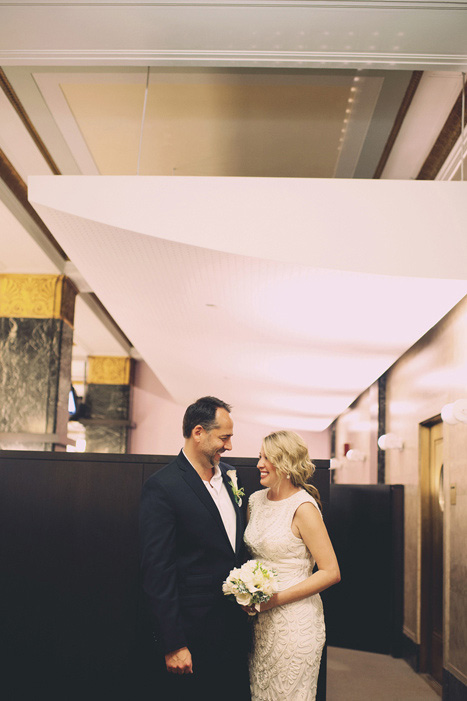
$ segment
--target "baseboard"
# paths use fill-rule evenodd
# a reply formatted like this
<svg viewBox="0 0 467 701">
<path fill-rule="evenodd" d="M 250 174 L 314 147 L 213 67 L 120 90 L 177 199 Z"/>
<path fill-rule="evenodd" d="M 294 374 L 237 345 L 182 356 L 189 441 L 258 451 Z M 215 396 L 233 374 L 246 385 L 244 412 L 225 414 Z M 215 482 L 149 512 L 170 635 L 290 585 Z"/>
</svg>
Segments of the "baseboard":
<svg viewBox="0 0 467 701">
<path fill-rule="evenodd" d="M 446 669 L 443 669 L 443 686 L 442 701 L 466 701 L 467 697 L 467 686 Z"/>
<path fill-rule="evenodd" d="M 419 673 L 420 669 L 420 645 L 416 644 L 413 640 L 403 633 L 402 635 L 401 652 L 398 656 L 404 659 L 412 668 L 415 672 Z"/>
</svg>

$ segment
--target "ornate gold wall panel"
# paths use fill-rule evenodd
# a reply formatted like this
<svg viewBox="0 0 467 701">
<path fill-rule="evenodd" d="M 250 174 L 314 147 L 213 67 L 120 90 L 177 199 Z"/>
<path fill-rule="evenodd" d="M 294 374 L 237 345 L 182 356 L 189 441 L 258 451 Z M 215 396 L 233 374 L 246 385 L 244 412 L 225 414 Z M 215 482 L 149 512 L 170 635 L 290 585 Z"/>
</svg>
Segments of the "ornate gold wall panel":
<svg viewBox="0 0 467 701">
<path fill-rule="evenodd" d="M 131 364 L 131 358 L 127 357 L 107 356 L 89 356 L 87 370 L 87 384 L 100 384 L 117 385 L 130 384 Z"/>
<path fill-rule="evenodd" d="M 46 275 L 0 274 L 0 317 L 13 318 L 52 318 L 61 319 L 73 327 L 75 299 L 77 291 L 72 282 L 64 276 Z"/>
</svg>

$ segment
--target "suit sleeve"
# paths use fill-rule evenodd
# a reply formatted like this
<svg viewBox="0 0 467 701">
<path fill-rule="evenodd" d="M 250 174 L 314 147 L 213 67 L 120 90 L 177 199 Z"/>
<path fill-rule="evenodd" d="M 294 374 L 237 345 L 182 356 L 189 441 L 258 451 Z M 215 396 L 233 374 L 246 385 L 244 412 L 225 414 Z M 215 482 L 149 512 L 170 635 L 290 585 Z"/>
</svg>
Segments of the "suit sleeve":
<svg viewBox="0 0 467 701">
<path fill-rule="evenodd" d="M 176 518 L 169 496 L 157 481 L 150 479 L 143 487 L 140 510 L 140 529 L 142 552 L 142 568 L 143 588 L 148 599 L 150 614 L 165 654 L 186 646 L 187 644 L 183 628 L 178 596 L 176 554 Z"/>
</svg>

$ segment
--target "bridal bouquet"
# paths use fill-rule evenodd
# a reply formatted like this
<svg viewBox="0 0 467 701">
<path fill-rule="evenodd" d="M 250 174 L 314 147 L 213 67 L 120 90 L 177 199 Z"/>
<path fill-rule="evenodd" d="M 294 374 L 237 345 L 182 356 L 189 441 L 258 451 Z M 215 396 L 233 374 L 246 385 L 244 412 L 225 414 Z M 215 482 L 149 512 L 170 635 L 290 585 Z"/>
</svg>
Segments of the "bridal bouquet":
<svg viewBox="0 0 467 701">
<path fill-rule="evenodd" d="M 255 560 L 249 560 L 240 568 L 234 568 L 224 582 L 222 588 L 225 595 L 235 598 L 236 602 L 243 606 L 254 606 L 257 612 L 260 610 L 260 604 L 269 600 L 277 589 L 277 575 L 276 571 L 267 567 L 259 561 Z M 252 613 L 249 615 L 256 615 Z"/>
</svg>

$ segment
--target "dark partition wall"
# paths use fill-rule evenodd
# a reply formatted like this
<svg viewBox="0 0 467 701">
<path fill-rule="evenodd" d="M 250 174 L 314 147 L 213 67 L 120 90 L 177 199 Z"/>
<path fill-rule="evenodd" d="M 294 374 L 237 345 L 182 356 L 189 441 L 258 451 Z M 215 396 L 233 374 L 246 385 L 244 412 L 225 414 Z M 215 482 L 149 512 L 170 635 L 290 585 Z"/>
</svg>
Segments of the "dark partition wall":
<svg viewBox="0 0 467 701">
<path fill-rule="evenodd" d="M 0 679 L 0 696 L 11 701 L 79 701 L 137 701 L 144 698 L 161 701 L 153 687 L 148 688 L 145 673 L 151 661 L 144 645 L 145 617 L 139 577 L 138 508 L 142 483 L 155 471 L 172 460 L 170 456 L 45 453 L 5 451 L 0 453 L 0 657 L 2 664 Z M 248 495 L 260 487 L 255 459 L 228 458 L 228 462 L 237 468 Z M 320 490 L 326 508 L 329 501 L 329 482 L 328 461 L 316 461 L 318 468 L 314 481 Z M 322 681 L 321 700 L 325 698 Z"/>
<path fill-rule="evenodd" d="M 323 597 L 326 606 L 327 636 L 329 645 L 398 656 L 402 654 L 403 582 L 404 493 L 402 485 L 331 485 L 331 495 L 327 525 L 340 565 L 342 580 L 339 585 L 328 590 Z"/>
</svg>

